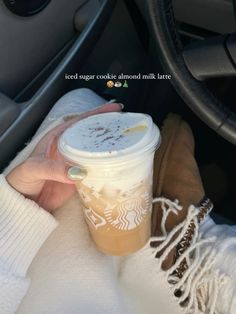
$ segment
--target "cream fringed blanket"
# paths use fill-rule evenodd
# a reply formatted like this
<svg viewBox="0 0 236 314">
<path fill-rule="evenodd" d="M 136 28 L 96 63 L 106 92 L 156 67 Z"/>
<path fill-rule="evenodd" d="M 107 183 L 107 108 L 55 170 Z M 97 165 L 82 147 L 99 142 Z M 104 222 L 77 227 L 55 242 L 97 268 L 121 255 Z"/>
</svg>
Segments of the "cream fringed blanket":
<svg viewBox="0 0 236 314">
<path fill-rule="evenodd" d="M 172 274 L 163 272 L 160 267 L 160 260 L 155 258 L 156 250 L 151 248 L 149 244 L 143 249 L 136 253 L 124 258 L 118 258 L 107 256 L 97 251 L 90 237 L 77 196 L 74 196 L 69 202 L 55 212 L 55 218 L 59 222 L 58 226 L 45 241 L 35 256 L 26 275 L 32 280 L 28 290 L 18 309 L 17 313 L 24 314 L 163 314 L 198 313 L 198 306 L 204 307 L 202 302 L 209 303 L 212 308 L 231 308 L 231 311 L 219 311 L 215 313 L 229 314 L 235 313 L 236 305 L 232 303 L 233 297 L 232 281 L 231 288 L 220 290 L 224 278 L 217 276 L 213 268 L 212 258 L 209 265 L 204 263 L 210 253 L 208 234 L 213 235 L 218 232 L 218 238 L 224 235 L 225 226 L 221 231 L 209 218 L 202 230 L 207 240 L 203 241 L 196 235 L 193 251 L 185 255 L 191 268 L 186 277 L 180 282 L 176 281 Z M 71 92 L 63 97 L 56 105 L 34 139 L 14 160 L 6 172 L 13 168 L 28 157 L 41 137 L 50 129 L 63 121 L 59 118 L 101 105 L 105 101 L 89 90 L 82 89 Z M 233 266 L 236 261 L 236 254 L 232 253 L 236 246 L 232 233 L 236 233 L 232 228 L 231 237 L 220 240 L 224 245 L 219 244 L 217 248 L 218 252 L 225 250 L 232 251 L 231 255 L 214 254 L 214 260 L 218 263 L 218 267 L 224 264 L 221 258 L 228 257 L 228 265 Z M 19 291 L 26 288 L 24 281 L 28 282 L 26 278 L 19 278 L 13 273 L 6 273 L 5 267 L 2 263 L 6 249 L 0 257 L 0 277 L 4 273 L 4 285 L 11 276 L 17 282 Z M 8 314 L 13 312 L 2 310 L 4 305 L 15 301 L 14 289 L 9 284 L 9 299 L 2 298 L 0 289 L 0 314 Z M 187 305 L 183 308 L 179 306 L 179 300 L 174 295 L 175 287 L 181 288 L 186 294 L 187 300 L 182 293 L 182 301 L 191 300 L 192 307 Z M 34 242 L 38 234 L 26 233 L 27 243 Z M 192 209 L 183 226 L 183 230 L 195 214 Z M 171 202 L 162 204 L 169 206 L 168 210 L 178 210 L 177 205 Z M 210 299 L 209 291 L 213 292 L 214 300 Z M 168 241 L 169 235 L 166 234 L 162 241 Z M 204 251 L 198 249 L 198 240 Z M 8 201 L 14 205 L 14 198 Z M 204 264 L 201 273 L 201 259 Z M 224 270 L 233 269 L 226 266 Z M 201 291 L 201 295 L 197 295 L 197 291 Z M 199 276 L 195 277 L 197 269 Z M 33 252 L 27 252 L 26 256 Z"/>
</svg>

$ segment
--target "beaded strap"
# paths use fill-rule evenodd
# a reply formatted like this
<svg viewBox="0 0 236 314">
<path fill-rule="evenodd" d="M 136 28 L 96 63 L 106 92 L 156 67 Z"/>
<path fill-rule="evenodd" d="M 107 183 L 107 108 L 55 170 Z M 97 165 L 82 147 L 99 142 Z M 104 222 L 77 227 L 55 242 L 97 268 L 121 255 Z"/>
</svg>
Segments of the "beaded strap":
<svg viewBox="0 0 236 314">
<path fill-rule="evenodd" d="M 185 234 L 179 243 L 176 248 L 176 249 L 175 259 L 174 264 L 180 256 L 186 251 L 186 249 L 190 247 L 196 226 L 194 222 L 195 221 L 191 221 L 187 230 Z M 213 204 L 211 200 L 205 196 L 197 207 L 199 208 L 199 212 L 197 216 L 198 222 L 199 223 L 210 213 L 213 208 Z M 186 259 L 184 259 L 177 268 L 174 273 L 178 278 L 182 278 L 184 273 L 187 269 L 188 267 Z"/>
</svg>

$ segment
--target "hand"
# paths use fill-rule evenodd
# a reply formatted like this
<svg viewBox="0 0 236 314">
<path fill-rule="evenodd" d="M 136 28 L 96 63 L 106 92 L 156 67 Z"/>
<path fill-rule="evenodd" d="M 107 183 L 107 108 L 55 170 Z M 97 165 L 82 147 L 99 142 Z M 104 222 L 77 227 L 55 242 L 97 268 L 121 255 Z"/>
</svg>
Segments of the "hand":
<svg viewBox="0 0 236 314">
<path fill-rule="evenodd" d="M 73 119 L 58 126 L 45 135 L 36 146 L 31 156 L 25 161 L 14 169 L 7 175 L 6 179 L 11 186 L 26 197 L 33 200 L 46 210 L 51 212 L 59 207 L 75 193 L 76 176 L 70 179 L 68 176 L 68 171 L 71 167 L 57 151 L 57 141 L 62 132 L 74 123 L 91 115 L 108 112 L 121 111 L 122 107 L 120 104 L 106 104 L 93 110 L 80 115 Z"/>
</svg>

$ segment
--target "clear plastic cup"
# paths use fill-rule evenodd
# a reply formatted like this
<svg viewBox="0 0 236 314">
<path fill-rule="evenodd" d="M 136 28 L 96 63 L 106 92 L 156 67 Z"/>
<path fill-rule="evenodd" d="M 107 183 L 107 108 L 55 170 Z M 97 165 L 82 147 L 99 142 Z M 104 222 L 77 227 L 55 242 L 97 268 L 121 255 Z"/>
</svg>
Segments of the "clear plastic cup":
<svg viewBox="0 0 236 314">
<path fill-rule="evenodd" d="M 64 132 L 58 142 L 58 148 L 64 158 L 84 168 L 88 175 L 76 185 L 83 207 L 85 216 L 91 235 L 99 250 L 109 255 L 125 255 L 135 252 L 144 246 L 150 237 L 151 221 L 152 199 L 153 161 L 154 154 L 160 143 L 160 133 L 150 116 L 138 113 L 106 113 L 89 117 L 78 122 Z"/>
</svg>

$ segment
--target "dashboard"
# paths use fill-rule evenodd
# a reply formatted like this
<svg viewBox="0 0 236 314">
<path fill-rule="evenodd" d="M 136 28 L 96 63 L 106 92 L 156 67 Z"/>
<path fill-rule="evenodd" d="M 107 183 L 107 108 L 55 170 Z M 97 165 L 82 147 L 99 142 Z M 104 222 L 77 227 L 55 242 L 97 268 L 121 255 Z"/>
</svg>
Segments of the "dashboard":
<svg viewBox="0 0 236 314">
<path fill-rule="evenodd" d="M 175 13 L 176 19 L 181 22 L 195 26 L 211 31 L 219 33 L 228 33 L 232 32 L 236 30 L 236 21 L 234 17 L 233 0 L 173 0 L 173 5 Z"/>
<path fill-rule="evenodd" d="M 233 0 L 173 0 L 173 6 L 175 14 L 177 21 L 185 23 L 189 25 L 201 28 L 210 31 L 218 33 L 230 33 L 236 30 L 236 20 L 234 17 Z M 141 0 L 136 0 L 136 2 L 139 7 L 141 12 L 145 12 L 145 1 Z"/>
</svg>

